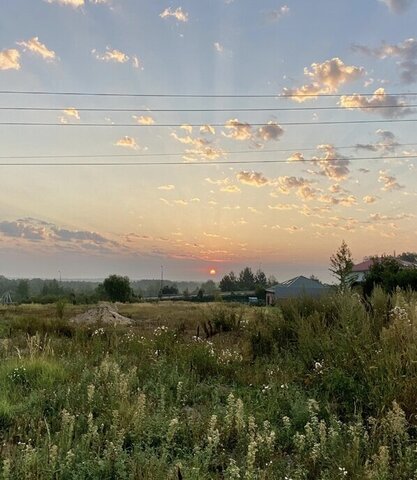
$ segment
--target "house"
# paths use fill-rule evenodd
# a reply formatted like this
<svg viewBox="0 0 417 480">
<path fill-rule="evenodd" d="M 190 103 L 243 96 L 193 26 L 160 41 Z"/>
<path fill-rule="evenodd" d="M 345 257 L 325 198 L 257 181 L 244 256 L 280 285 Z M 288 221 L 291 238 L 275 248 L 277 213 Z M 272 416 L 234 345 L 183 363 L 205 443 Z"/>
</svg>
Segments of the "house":
<svg viewBox="0 0 417 480">
<path fill-rule="evenodd" d="M 379 257 L 375 257 L 363 261 L 353 266 L 348 278 L 351 285 L 353 285 L 364 282 L 366 274 L 368 274 L 371 268 L 375 263 L 379 261 Z M 411 262 L 403 260 L 399 258 L 395 257 L 388 257 L 394 259 L 402 268 L 416 268 L 417 265 Z M 380 257 L 382 259 L 387 257 Z"/>
<path fill-rule="evenodd" d="M 329 287 L 321 283 L 320 281 L 302 276 L 299 276 L 278 284 L 266 289 L 266 305 L 273 305 L 278 300 L 283 299 L 294 298 L 306 295 L 306 296 L 317 297 L 322 295 L 328 292 Z"/>
</svg>

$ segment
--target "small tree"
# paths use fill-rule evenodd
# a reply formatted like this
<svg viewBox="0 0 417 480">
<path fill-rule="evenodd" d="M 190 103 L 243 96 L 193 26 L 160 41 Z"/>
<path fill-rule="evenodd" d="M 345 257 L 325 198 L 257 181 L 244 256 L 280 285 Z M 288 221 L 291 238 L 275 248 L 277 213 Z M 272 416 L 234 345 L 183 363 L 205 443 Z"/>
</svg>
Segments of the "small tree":
<svg viewBox="0 0 417 480">
<path fill-rule="evenodd" d="M 239 277 L 239 285 L 240 289 L 245 290 L 253 290 L 255 287 L 255 277 L 250 267 L 246 267 L 240 272 Z"/>
<path fill-rule="evenodd" d="M 345 241 L 343 240 L 341 245 L 337 251 L 330 258 L 330 266 L 329 271 L 339 280 L 340 288 L 343 290 L 349 286 L 349 275 L 352 271 L 353 263 L 351 251 Z"/>
<path fill-rule="evenodd" d="M 229 272 L 231 273 L 225 275 L 221 280 L 219 285 L 222 292 L 232 292 L 236 291 L 238 286 L 237 283 L 237 279 L 233 271 Z"/>
<path fill-rule="evenodd" d="M 110 301 L 115 302 L 126 302 L 130 300 L 132 292 L 130 285 L 130 281 L 127 276 L 111 275 L 105 279 L 103 283 L 103 288 L 106 296 Z"/>
</svg>

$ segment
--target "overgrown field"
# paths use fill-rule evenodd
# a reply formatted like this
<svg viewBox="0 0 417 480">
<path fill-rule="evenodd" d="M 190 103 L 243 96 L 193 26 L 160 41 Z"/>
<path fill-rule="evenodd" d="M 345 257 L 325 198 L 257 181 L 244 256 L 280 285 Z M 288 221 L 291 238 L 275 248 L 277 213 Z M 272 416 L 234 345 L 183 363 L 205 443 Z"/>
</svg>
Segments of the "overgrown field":
<svg viewBox="0 0 417 480">
<path fill-rule="evenodd" d="M 355 294 L 336 295 L 317 301 L 300 299 L 272 309 L 220 304 L 203 305 L 180 303 L 121 305 L 119 311 L 135 320 L 134 327 L 73 326 L 66 320 L 83 308 L 67 306 L 61 321 L 54 306 L 24 306 L 0 308 L 0 479 L 194 479 L 287 479 L 336 479 L 403 480 L 417 479 L 416 423 L 417 403 L 417 295 L 399 291 L 390 298 L 377 288 L 367 303 Z"/>
</svg>

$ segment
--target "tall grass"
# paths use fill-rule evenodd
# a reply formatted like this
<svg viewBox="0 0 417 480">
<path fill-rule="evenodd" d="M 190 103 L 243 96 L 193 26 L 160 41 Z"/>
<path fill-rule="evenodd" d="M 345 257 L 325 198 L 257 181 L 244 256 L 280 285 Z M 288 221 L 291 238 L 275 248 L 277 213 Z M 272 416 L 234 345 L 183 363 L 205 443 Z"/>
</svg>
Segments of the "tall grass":
<svg viewBox="0 0 417 480">
<path fill-rule="evenodd" d="M 397 291 L 390 297 L 377 289 L 366 302 L 354 294 L 347 293 L 316 300 L 305 298 L 291 301 L 274 308 L 248 308 L 221 305 L 217 307 L 172 305 L 168 317 L 164 320 L 165 307 L 128 306 L 131 317 L 138 319 L 132 328 L 70 326 L 64 319 L 56 320 L 56 311 L 23 308 L 3 316 L 0 342 L 0 479 L 293 479 L 329 479 L 407 480 L 417 478 L 416 422 L 417 406 L 417 297 L 414 293 Z M 213 335 L 195 335 L 211 322 Z M 75 307 L 68 305 L 64 316 L 69 316 Z"/>
</svg>

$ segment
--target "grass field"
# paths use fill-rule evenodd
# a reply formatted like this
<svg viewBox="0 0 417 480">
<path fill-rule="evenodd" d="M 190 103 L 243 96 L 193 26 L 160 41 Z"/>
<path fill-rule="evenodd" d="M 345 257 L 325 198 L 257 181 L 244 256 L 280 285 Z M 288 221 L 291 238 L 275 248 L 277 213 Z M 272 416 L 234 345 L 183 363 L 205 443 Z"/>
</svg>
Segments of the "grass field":
<svg viewBox="0 0 417 480">
<path fill-rule="evenodd" d="M 320 300 L 299 299 L 275 308 L 260 308 L 218 303 L 208 304 L 172 303 L 119 305 L 119 312 L 135 320 L 132 327 L 70 325 L 68 318 L 86 309 L 81 306 L 66 306 L 62 320 L 58 319 L 56 306 L 25 305 L 0 308 L 0 478 L 5 479 L 286 479 L 336 479 L 403 480 L 417 479 L 416 427 L 417 421 L 417 295 L 400 291 L 391 297 L 376 289 L 368 303 L 355 294 L 336 295 Z"/>
</svg>

